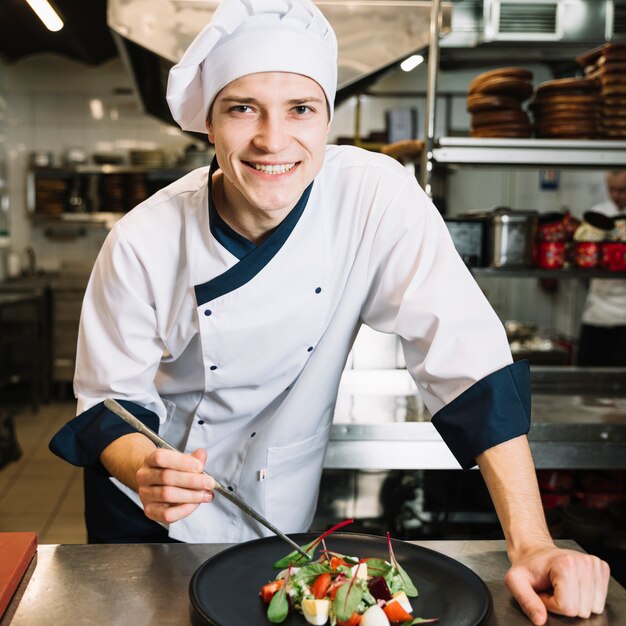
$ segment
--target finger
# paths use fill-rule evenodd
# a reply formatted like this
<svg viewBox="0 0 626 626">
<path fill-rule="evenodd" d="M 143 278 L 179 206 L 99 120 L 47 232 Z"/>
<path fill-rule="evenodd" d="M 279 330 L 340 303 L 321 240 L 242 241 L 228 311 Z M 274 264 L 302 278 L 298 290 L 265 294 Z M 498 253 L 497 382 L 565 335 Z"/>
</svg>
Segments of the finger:
<svg viewBox="0 0 626 626">
<path fill-rule="evenodd" d="M 175 505 L 187 503 L 199 503 L 212 501 L 214 492 L 205 490 L 197 490 L 185 489 L 168 485 L 153 485 L 151 486 L 144 486 L 140 487 L 138 492 L 142 501 L 146 503 L 163 503 L 169 505 Z"/>
<path fill-rule="evenodd" d="M 602 613 L 604 610 L 606 598 L 608 591 L 608 586 L 610 578 L 610 569 L 607 563 L 601 559 L 597 559 L 595 566 L 595 576 L 596 584 L 594 590 L 594 595 L 591 608 L 592 612 L 598 614 Z"/>
<path fill-rule="evenodd" d="M 212 491 L 216 483 L 213 478 L 203 473 L 199 474 L 186 471 L 183 472 L 171 469 L 149 467 L 142 467 L 137 473 L 137 483 L 139 487 L 164 486 L 170 486 L 188 489 L 206 491 Z"/>
<path fill-rule="evenodd" d="M 162 449 L 157 449 L 146 457 L 145 464 L 154 467 L 167 468 L 185 472 L 193 472 L 198 473 L 203 471 L 204 464 L 195 457 L 191 455 L 181 453 L 181 452 Z"/>
<path fill-rule="evenodd" d="M 202 463 L 202 467 L 204 468 L 206 464 L 207 458 L 207 453 L 206 449 L 202 448 L 198 448 L 198 449 L 193 452 L 192 451 L 191 457 L 192 456 L 198 459 Z"/>
<path fill-rule="evenodd" d="M 202 464 L 203 469 L 206 465 L 207 457 L 207 452 L 205 448 L 200 448 L 192 452 L 191 456 L 198 459 Z M 211 476 L 205 474 L 210 480 L 210 489 L 214 489 L 216 483 L 215 479 Z"/>
<path fill-rule="evenodd" d="M 530 580 L 527 575 L 523 570 L 516 568 L 511 568 L 505 577 L 505 582 L 509 590 L 520 606 L 522 610 L 536 626 L 542 626 L 547 621 L 547 610 L 538 594 L 534 590 Z"/>
<path fill-rule="evenodd" d="M 595 595 L 595 586 L 596 582 L 593 576 L 593 565 L 590 561 L 589 563 L 581 563 L 581 568 L 578 575 L 578 611 L 576 616 L 584 619 L 591 617 L 591 609 L 593 598 Z"/>
<path fill-rule="evenodd" d="M 161 503 L 153 503 L 145 507 L 144 511 L 147 517 L 155 521 L 166 523 L 173 523 L 191 514 L 200 505 L 190 503 L 182 504 L 173 506 Z"/>
</svg>

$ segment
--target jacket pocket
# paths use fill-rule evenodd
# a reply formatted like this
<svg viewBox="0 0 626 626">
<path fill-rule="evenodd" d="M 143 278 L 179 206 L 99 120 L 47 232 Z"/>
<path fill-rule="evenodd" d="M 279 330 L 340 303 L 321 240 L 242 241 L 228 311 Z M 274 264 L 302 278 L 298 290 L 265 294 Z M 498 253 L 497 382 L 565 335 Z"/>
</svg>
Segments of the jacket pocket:
<svg viewBox="0 0 626 626">
<path fill-rule="evenodd" d="M 327 425 L 309 438 L 287 446 L 268 448 L 267 459 L 267 475 L 265 487 L 267 516 L 282 530 L 288 532 L 301 532 L 307 530 L 313 518 L 316 506 L 320 480 L 331 424 Z"/>
</svg>

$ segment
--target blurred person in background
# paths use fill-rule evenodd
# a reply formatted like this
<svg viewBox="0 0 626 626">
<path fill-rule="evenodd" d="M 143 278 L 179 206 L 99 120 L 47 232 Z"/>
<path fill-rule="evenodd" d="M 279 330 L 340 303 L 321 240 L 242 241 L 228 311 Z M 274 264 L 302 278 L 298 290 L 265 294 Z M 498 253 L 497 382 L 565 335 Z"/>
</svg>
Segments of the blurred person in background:
<svg viewBox="0 0 626 626">
<path fill-rule="evenodd" d="M 614 279 L 594 279 L 590 281 L 589 289 L 583 311 L 577 362 L 580 366 L 626 367 L 626 280 Z M 595 205 L 589 210 L 611 217 L 622 215 L 626 220 L 626 170 L 608 172 L 607 177 L 607 188 L 609 200 Z"/>
</svg>

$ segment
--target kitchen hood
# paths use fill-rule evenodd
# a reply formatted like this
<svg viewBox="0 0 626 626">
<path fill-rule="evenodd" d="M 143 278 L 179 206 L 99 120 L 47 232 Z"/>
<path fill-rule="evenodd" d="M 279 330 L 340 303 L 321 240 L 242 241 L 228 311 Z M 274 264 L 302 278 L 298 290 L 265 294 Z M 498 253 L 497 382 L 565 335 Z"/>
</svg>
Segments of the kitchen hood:
<svg viewBox="0 0 626 626">
<path fill-rule="evenodd" d="M 439 46 L 439 67 L 444 70 L 471 69 L 516 65 L 546 64 L 555 77 L 571 76 L 582 71 L 575 61 L 577 55 L 608 41 L 626 41 L 626 0 L 451 0 L 442 3 L 442 25 Z M 339 46 L 339 62 L 337 103 L 366 88 L 408 56 L 427 49 L 431 15 L 431 0 L 316 0 L 318 5 L 336 30 Z M 145 111 L 169 123 L 173 123 L 165 98 L 168 72 L 198 32 L 210 20 L 219 0 L 108 0 L 108 22 L 121 55 L 132 74 Z"/>
<path fill-rule="evenodd" d="M 555 77 L 572 75 L 582 70 L 575 62 L 575 56 L 608 41 L 626 41 L 626 0 L 458 0 L 453 3 L 451 32 L 441 39 L 441 67 L 445 69 L 455 69 L 493 65 L 527 65 L 533 63 L 543 63 L 551 66 Z"/>
<path fill-rule="evenodd" d="M 371 83 L 409 56 L 427 47 L 428 43 L 431 14 L 431 0 L 317 0 L 317 4 L 334 28 L 339 44 L 338 87 L 336 104 Z M 108 22 L 123 60 L 130 70 L 145 111 L 165 121 L 173 123 L 165 98 L 168 72 L 201 29 L 209 21 L 219 2 L 214 0 L 108 0 Z M 442 7 L 442 33 L 450 29 L 451 2 L 443 2 Z"/>
</svg>

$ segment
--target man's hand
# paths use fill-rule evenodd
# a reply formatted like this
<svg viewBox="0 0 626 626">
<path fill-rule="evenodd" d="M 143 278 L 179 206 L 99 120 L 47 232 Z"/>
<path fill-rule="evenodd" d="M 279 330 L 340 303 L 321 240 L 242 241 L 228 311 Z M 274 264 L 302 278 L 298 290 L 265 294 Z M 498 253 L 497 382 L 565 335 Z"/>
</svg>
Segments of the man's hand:
<svg viewBox="0 0 626 626">
<path fill-rule="evenodd" d="M 202 502 L 210 502 L 214 496 L 213 489 L 216 483 L 211 477 L 202 472 L 207 456 L 206 449 L 197 449 L 191 455 L 160 449 L 156 449 L 145 457 L 143 464 L 136 473 L 137 491 L 143 503 L 145 515 L 149 518 L 158 522 L 171 523 L 190 515 Z"/>
<path fill-rule="evenodd" d="M 478 456 L 477 460 L 493 501 L 507 541 L 507 550 L 512 566 L 506 576 L 505 581 L 509 589 L 533 623 L 538 626 L 546 623 L 548 611 L 568 616 L 588 617 L 593 613 L 602 613 L 606 599 L 609 576 L 608 565 L 596 557 L 558 548 L 554 545 L 546 525 L 534 468 L 526 436 L 520 436 L 488 449 Z"/>
<path fill-rule="evenodd" d="M 588 618 L 592 613 L 601 614 L 604 608 L 610 574 L 608 564 L 595 556 L 564 549 L 560 549 L 553 545 L 546 545 L 516 559 L 505 577 L 505 582 L 508 588 L 530 620 L 537 626 L 543 625 L 547 619 L 547 611 L 566 616 Z"/>
</svg>

